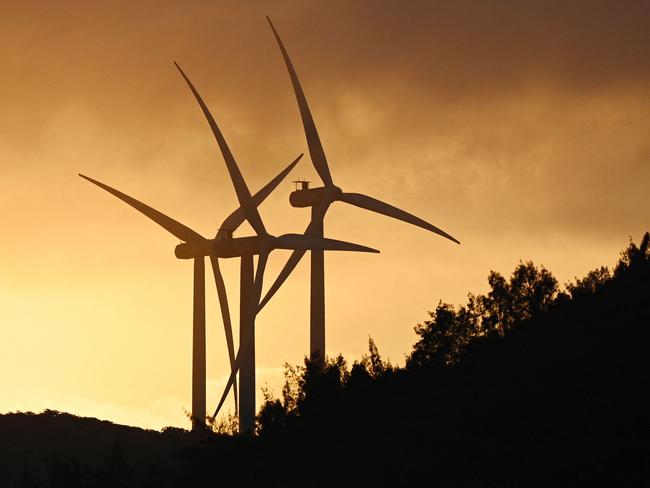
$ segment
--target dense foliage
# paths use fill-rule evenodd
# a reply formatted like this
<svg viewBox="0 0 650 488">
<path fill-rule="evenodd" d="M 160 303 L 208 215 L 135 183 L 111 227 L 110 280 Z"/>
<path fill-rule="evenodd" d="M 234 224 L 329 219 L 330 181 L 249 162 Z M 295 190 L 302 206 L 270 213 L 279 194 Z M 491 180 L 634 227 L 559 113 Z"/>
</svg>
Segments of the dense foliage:
<svg viewBox="0 0 650 488">
<path fill-rule="evenodd" d="M 490 291 L 483 295 L 470 295 L 463 306 L 439 303 L 427 321 L 415 327 L 418 338 L 403 368 L 395 367 L 382 359 L 372 339 L 364 359 L 349 366 L 343 357 L 286 367 L 286 383 L 279 400 L 268 395 L 258 418 L 258 437 L 246 438 L 209 434 L 198 437 L 173 430 L 163 433 L 141 433 L 145 457 L 134 439 L 103 436 L 103 455 L 80 461 L 82 449 L 54 449 L 57 462 L 39 463 L 34 472 L 23 468 L 19 486 L 147 486 L 146 479 L 154 486 L 191 486 L 203 482 L 230 481 L 241 485 L 298 486 L 366 485 L 395 486 L 650 486 L 650 403 L 649 399 L 650 361 L 647 351 L 650 335 L 650 235 L 646 233 L 639 245 L 630 242 L 614 269 L 600 268 L 561 288 L 550 272 L 529 262 L 519 264 L 508 279 L 493 271 L 489 276 Z M 37 446 L 24 449 L 22 460 L 38 457 Z M 0 438 L 5 442 L 6 418 L 0 417 Z M 77 438 L 77 442 L 97 445 L 97 440 Z M 67 482 L 61 482 L 62 465 L 67 467 Z M 101 485 L 107 478 L 113 472 L 110 485 Z"/>
</svg>

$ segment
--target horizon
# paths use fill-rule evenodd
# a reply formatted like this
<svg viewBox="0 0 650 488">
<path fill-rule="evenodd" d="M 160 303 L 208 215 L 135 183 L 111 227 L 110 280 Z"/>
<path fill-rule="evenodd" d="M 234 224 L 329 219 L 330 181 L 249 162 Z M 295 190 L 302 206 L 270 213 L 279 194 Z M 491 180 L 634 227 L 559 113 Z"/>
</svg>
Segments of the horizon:
<svg viewBox="0 0 650 488">
<path fill-rule="evenodd" d="M 397 13 L 389 2 L 312 4 L 267 2 L 234 6 L 193 2 L 190 7 L 141 3 L 92 4 L 69 1 L 54 6 L 45 2 L 10 6 L 2 24 L 4 57 L 10 74 L 0 82 L 5 97 L 0 115 L 4 238 L 0 255 L 0 366 L 2 370 L 0 412 L 51 409 L 145 428 L 188 427 L 191 380 L 192 268 L 172 254 L 177 241 L 133 210 L 76 176 L 82 172 L 141 200 L 210 237 L 220 221 L 238 205 L 226 168 L 203 117 L 171 61 L 178 61 L 204 97 L 224 133 L 251 191 L 256 191 L 303 151 L 306 155 L 259 210 L 270 233 L 302 232 L 308 223 L 308 211 L 291 208 L 287 200 L 295 179 L 320 181 L 311 164 L 291 85 L 265 15 L 271 16 L 298 71 L 336 181 L 344 190 L 363 192 L 416 214 L 460 239 L 461 247 L 413 226 L 347 206 L 333 205 L 325 222 L 325 236 L 378 248 L 381 255 L 326 253 L 325 265 L 328 356 L 341 353 L 351 362 L 366 353 L 370 335 L 385 358 L 402 365 L 416 337 L 413 329 L 441 301 L 461 304 L 468 293 L 485 292 L 490 269 L 508 276 L 520 259 L 544 266 L 563 284 L 600 266 L 612 266 L 630 238 L 637 240 L 648 228 L 647 184 L 650 179 L 648 131 L 650 64 L 639 46 L 648 45 L 642 4 L 623 9 L 604 3 L 582 8 L 579 1 L 559 12 L 505 2 L 498 8 L 427 5 L 402 6 Z M 309 268 L 305 258 L 257 319 L 257 392 L 266 383 L 279 395 L 283 363 L 300 364 L 309 347 Z M 208 412 L 213 411 L 230 371 L 213 280 L 206 278 L 208 346 Z M 238 261 L 221 260 L 234 324 L 238 321 Z M 266 291 L 289 254 L 273 252 L 265 278 Z M 247 223 L 236 236 L 252 234 Z"/>
</svg>

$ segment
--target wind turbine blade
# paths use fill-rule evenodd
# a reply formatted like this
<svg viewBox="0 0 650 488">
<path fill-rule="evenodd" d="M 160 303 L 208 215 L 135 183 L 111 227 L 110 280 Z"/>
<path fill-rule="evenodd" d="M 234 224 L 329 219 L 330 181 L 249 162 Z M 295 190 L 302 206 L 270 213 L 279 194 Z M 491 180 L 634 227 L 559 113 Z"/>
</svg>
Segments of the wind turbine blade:
<svg viewBox="0 0 650 488">
<path fill-rule="evenodd" d="M 267 234 L 257 208 L 254 204 L 251 195 L 239 168 L 215 120 L 198 92 L 190 80 L 178 64 L 173 62 L 185 80 L 200 106 L 206 118 L 219 146 L 235 189 L 238 200 L 245 216 L 258 235 L 265 235 Z"/>
<path fill-rule="evenodd" d="M 298 104 L 309 150 L 312 161 L 315 168 L 322 180 L 325 186 L 333 186 L 333 183 L 324 150 L 321 142 L 309 107 L 295 70 L 287 52 L 273 24 L 267 15 L 267 19 L 277 41 L 290 76 L 293 88 Z"/>
<path fill-rule="evenodd" d="M 287 234 L 274 239 L 274 248 L 285 249 L 295 249 L 276 279 L 260 303 L 258 309 L 258 314 L 279 289 L 289 276 L 303 257 L 307 250 L 315 249 L 379 253 L 379 251 L 368 247 L 337 240 L 325 238 L 314 238 L 309 236 L 311 223 L 304 235 L 296 234 Z"/>
<path fill-rule="evenodd" d="M 258 313 L 275 294 L 293 271 L 304 255 L 307 250 L 301 249 L 297 249 L 292 253 L 287 262 L 266 294 L 259 304 Z"/>
<path fill-rule="evenodd" d="M 254 206 L 258 207 L 270 194 L 288 174 L 303 156 L 303 154 L 301 154 L 281 172 L 261 189 L 252 197 Z M 217 237 L 225 231 L 234 232 L 243 222 L 245 218 L 242 208 L 240 207 L 229 215 L 222 223 Z"/>
<path fill-rule="evenodd" d="M 185 242 L 191 242 L 202 241 L 205 239 L 193 230 L 147 205 L 109 186 L 80 173 L 79 176 L 112 194 L 149 218 L 165 229 L 179 239 Z"/>
<path fill-rule="evenodd" d="M 254 281 L 255 302 L 256 306 L 260 301 L 263 284 L 263 278 L 266 265 L 268 260 L 269 252 L 264 250 L 260 252 L 257 267 L 256 273 Z"/>
<path fill-rule="evenodd" d="M 276 249 L 312 250 L 345 251 L 379 253 L 376 249 L 352 243 L 328 238 L 311 237 L 300 234 L 285 234 L 274 239 L 273 246 Z"/>
<path fill-rule="evenodd" d="M 262 309 L 275 294 L 293 271 L 304 255 L 306 251 L 304 250 L 296 249 L 290 256 L 275 281 L 259 304 L 258 314 Z M 316 209 L 315 214 L 321 218 L 324 214 L 331 203 L 325 199 Z M 304 233 L 305 236 L 310 236 L 316 223 L 312 220 L 309 224 Z"/>
<path fill-rule="evenodd" d="M 215 419 L 222 407 L 227 397 L 230 390 L 234 385 L 236 389 L 236 376 L 238 372 L 239 366 L 239 351 L 235 360 L 235 365 L 232 369 L 225 388 L 222 394 L 222 396 L 212 417 L 212 422 Z"/>
<path fill-rule="evenodd" d="M 226 289 L 222 274 L 219 267 L 218 258 L 212 253 L 210 257 L 211 262 L 216 285 L 223 322 L 227 346 L 231 369 L 231 371 L 235 369 L 235 354 L 233 334 Z M 238 393 L 235 377 L 234 390 L 235 412 L 237 415 L 238 407 Z"/>
<path fill-rule="evenodd" d="M 421 219 L 409 213 L 391 205 L 365 195 L 356 193 L 342 193 L 338 198 L 338 200 L 369 210 L 418 226 L 444 237 L 460 245 L 460 242 L 449 234 Z"/>
</svg>

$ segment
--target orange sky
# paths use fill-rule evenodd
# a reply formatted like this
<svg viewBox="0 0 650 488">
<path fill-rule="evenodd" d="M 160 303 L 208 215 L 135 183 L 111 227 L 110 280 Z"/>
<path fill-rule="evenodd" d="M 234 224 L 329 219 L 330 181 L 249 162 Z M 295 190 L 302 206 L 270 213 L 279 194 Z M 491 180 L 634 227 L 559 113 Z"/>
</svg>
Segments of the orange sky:
<svg viewBox="0 0 650 488">
<path fill-rule="evenodd" d="M 188 426 L 182 411 L 190 405 L 191 306 L 192 264 L 174 258 L 175 239 L 122 203 L 75 176 L 80 171 L 129 193 L 208 236 L 237 204 L 226 168 L 198 107 L 171 62 L 177 60 L 197 85 L 225 134 L 253 192 L 307 147 L 284 63 L 263 15 L 271 15 L 296 65 L 323 141 L 335 182 L 345 190 L 366 193 L 415 213 L 459 238 L 461 247 L 402 223 L 336 203 L 326 219 L 326 235 L 379 248 L 382 255 L 326 254 L 328 351 L 359 359 L 372 335 L 382 353 L 400 365 L 415 339 L 413 328 L 439 300 L 461 303 L 468 291 L 484 292 L 489 269 L 508 274 L 520 258 L 546 265 L 562 283 L 599 265 L 612 264 L 629 239 L 650 228 L 649 60 L 648 2 L 526 2 L 391 2 L 387 1 L 269 2 L 63 2 L 3 2 L 0 24 L 2 70 L 0 78 L 0 228 L 0 412 L 54 408 L 146 427 Z M 279 392 L 282 364 L 300 362 L 308 347 L 308 264 L 306 259 L 257 319 L 257 378 Z M 214 408 L 227 372 L 226 352 L 212 278 L 208 278 L 208 411 Z M 288 206 L 288 181 L 260 209 L 271 233 L 302 232 L 309 211 Z M 233 318 L 237 319 L 238 261 L 224 262 Z M 319 181 L 307 156 L 290 175 Z M 273 253 L 266 283 L 278 272 L 288 254 Z"/>
</svg>

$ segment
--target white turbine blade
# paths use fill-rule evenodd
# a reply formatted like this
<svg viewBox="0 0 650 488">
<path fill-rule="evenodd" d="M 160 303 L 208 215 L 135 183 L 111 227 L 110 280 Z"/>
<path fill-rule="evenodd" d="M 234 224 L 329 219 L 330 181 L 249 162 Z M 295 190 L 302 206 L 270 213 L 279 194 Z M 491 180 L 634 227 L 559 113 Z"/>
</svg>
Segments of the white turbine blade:
<svg viewBox="0 0 650 488">
<path fill-rule="evenodd" d="M 165 229 L 179 239 L 185 242 L 193 242 L 202 241 L 205 239 L 193 230 L 160 212 L 137 200 L 109 186 L 80 173 L 79 176 L 107 191 L 143 214 Z"/>
<path fill-rule="evenodd" d="M 321 142 L 309 107 L 295 70 L 287 52 L 274 26 L 269 17 L 266 17 L 268 21 L 280 48 L 290 77 L 299 108 L 310 154 L 314 166 L 325 186 L 333 186 L 333 183 L 324 150 Z"/>
<path fill-rule="evenodd" d="M 259 303 L 258 312 L 263 308 L 279 289 L 286 280 L 305 254 L 306 250 L 294 250 L 287 262 L 279 274 L 275 281 L 266 294 L 263 300 Z"/>
<path fill-rule="evenodd" d="M 294 234 L 287 234 L 274 239 L 273 247 L 277 249 L 294 249 L 288 260 L 276 279 L 264 297 L 259 303 L 258 312 L 266 305 L 284 283 L 303 257 L 307 250 L 325 250 L 348 251 L 379 253 L 378 250 L 364 246 L 337 240 L 325 238 L 314 238 L 306 235 Z"/>
<path fill-rule="evenodd" d="M 210 257 L 214 275 L 219 301 L 226 339 L 231 371 L 235 369 L 235 354 L 233 334 L 226 289 L 222 274 L 219 267 L 218 259 L 215 254 L 211 254 Z M 235 403 L 235 412 L 237 415 L 238 407 L 238 395 L 236 381 L 235 377 L 234 399 Z"/>
<path fill-rule="evenodd" d="M 222 407 L 227 397 L 230 390 L 234 385 L 236 389 L 236 376 L 238 372 L 239 368 L 239 350 L 237 356 L 235 360 L 235 364 L 233 368 L 231 368 L 231 372 L 221 398 L 218 404 L 212 417 L 212 422 L 215 419 Z"/>
<path fill-rule="evenodd" d="M 273 247 L 276 249 L 325 250 L 334 251 L 347 251 L 360 252 L 379 253 L 378 250 L 368 247 L 344 241 L 327 238 L 312 237 L 300 234 L 286 234 L 276 237 L 273 241 Z"/>
<path fill-rule="evenodd" d="M 235 189 L 238 200 L 245 216 L 255 231 L 259 235 L 265 235 L 267 234 L 257 208 L 254 204 L 251 195 L 239 168 L 215 120 L 198 92 L 190 80 L 177 63 L 174 63 L 177 68 L 185 80 L 200 106 L 206 118 L 219 146 Z"/>
<path fill-rule="evenodd" d="M 301 154 L 281 172 L 261 189 L 252 197 L 254 205 L 258 207 L 270 194 L 288 174 L 303 156 L 303 154 Z M 245 216 L 241 207 L 240 207 L 229 215 L 223 222 L 220 227 L 220 233 L 222 234 L 226 231 L 233 232 L 242 224 L 245 219 Z M 217 237 L 221 236 L 218 232 Z"/>
<path fill-rule="evenodd" d="M 259 305 L 258 312 L 268 303 L 298 264 L 306 252 L 305 250 L 296 249 L 290 256 L 285 265 Z M 316 219 L 322 219 L 331 202 L 324 200 L 316 209 L 313 215 L 316 215 Z M 312 234 L 315 223 L 313 219 L 306 229 L 304 235 L 309 236 Z"/>
<path fill-rule="evenodd" d="M 266 265 L 268 260 L 269 252 L 264 250 L 260 252 L 258 261 L 257 266 L 254 282 L 255 304 L 259 304 L 260 299 L 263 285 L 263 278 Z"/>
<path fill-rule="evenodd" d="M 417 217 L 409 213 L 391 205 L 365 195 L 356 193 L 342 193 L 338 198 L 338 200 L 384 215 L 412 224 L 430 231 L 446 238 L 460 245 L 458 240 L 440 229 Z"/>
</svg>

